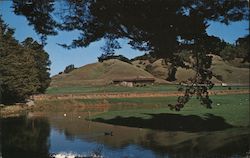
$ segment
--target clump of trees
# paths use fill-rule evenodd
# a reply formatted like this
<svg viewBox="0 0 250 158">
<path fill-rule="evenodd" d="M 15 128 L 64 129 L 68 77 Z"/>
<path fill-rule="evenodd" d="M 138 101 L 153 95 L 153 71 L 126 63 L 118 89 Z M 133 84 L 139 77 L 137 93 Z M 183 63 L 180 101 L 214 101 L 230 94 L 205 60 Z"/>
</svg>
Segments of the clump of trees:
<svg viewBox="0 0 250 158">
<path fill-rule="evenodd" d="M 99 58 L 98 56 L 98 61 L 101 62 L 106 61 L 104 60 L 115 59 L 131 64 L 131 61 L 129 59 L 122 55 L 111 55 L 111 56 L 106 54 L 102 54 Z"/>
<path fill-rule="evenodd" d="M 0 17 L 0 103 L 9 103 L 22 102 L 26 100 L 31 95 L 40 93 L 44 93 L 50 82 L 49 66 L 50 64 L 49 57 L 48 53 L 44 51 L 43 46 L 38 43 L 31 38 L 27 38 L 21 43 L 17 41 L 14 37 L 14 30 L 8 27 Z"/>
<path fill-rule="evenodd" d="M 74 70 L 75 68 L 76 67 L 72 64 L 67 66 L 66 66 L 64 70 L 64 73 L 68 73 Z"/>
<path fill-rule="evenodd" d="M 221 49 L 220 55 L 223 59 L 228 61 L 232 60 L 236 58 L 242 58 L 242 63 L 246 62 L 250 62 L 250 45 L 249 47 L 250 39 L 250 35 L 247 35 L 247 36 L 239 38 L 236 41 L 236 45 L 229 44 L 228 43 L 222 51 Z"/>
</svg>

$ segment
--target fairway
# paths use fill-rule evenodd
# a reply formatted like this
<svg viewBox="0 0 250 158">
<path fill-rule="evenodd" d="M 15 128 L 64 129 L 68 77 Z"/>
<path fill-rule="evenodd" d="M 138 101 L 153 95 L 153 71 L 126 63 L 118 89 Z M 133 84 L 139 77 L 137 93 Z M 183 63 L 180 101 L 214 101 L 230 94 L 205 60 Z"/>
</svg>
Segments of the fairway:
<svg viewBox="0 0 250 158">
<path fill-rule="evenodd" d="M 137 99 L 139 98 L 123 99 L 108 99 L 108 102 L 112 103 L 113 105 L 110 111 L 102 113 L 91 118 L 94 120 L 100 121 L 107 122 L 118 117 L 123 118 L 127 118 L 131 117 L 150 120 L 152 117 L 152 115 L 159 114 L 176 114 L 182 116 L 197 116 L 205 120 L 209 118 L 209 116 L 214 116 L 219 117 L 229 124 L 233 126 L 239 127 L 243 126 L 245 127 L 250 125 L 249 120 L 249 94 L 242 94 L 240 95 L 231 95 L 215 96 L 211 96 L 213 103 L 213 109 L 208 109 L 202 106 L 194 97 L 180 112 L 172 111 L 166 106 L 170 103 L 175 103 L 177 97 L 153 98 L 143 98 Z M 141 106 L 138 108 L 116 110 L 115 103 L 124 104 L 128 105 L 128 103 L 142 105 L 144 105 L 145 109 Z"/>
</svg>

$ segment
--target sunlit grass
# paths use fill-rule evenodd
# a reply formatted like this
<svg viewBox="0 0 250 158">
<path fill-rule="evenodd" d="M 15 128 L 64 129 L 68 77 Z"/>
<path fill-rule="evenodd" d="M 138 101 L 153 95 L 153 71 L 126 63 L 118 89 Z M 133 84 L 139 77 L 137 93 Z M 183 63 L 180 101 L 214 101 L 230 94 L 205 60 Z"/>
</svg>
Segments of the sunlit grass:
<svg viewBox="0 0 250 158">
<path fill-rule="evenodd" d="M 212 114 L 224 118 L 226 122 L 234 126 L 250 126 L 249 119 L 249 94 L 241 94 L 239 95 L 229 95 L 211 96 L 213 103 L 213 109 L 208 109 L 200 104 L 198 100 L 193 98 L 180 112 L 172 111 L 166 106 L 170 103 L 175 103 L 177 97 L 143 98 L 115 99 L 111 99 L 110 102 L 113 103 L 118 102 L 136 103 L 145 105 L 145 107 L 148 105 L 158 105 L 158 107 L 151 106 L 151 108 L 138 108 L 134 109 L 112 110 L 95 116 L 92 118 L 97 118 L 110 119 L 114 118 L 118 116 L 123 117 L 137 117 L 145 119 L 151 118 L 149 114 L 172 113 L 183 115 L 194 115 L 199 116 L 205 119 L 208 114 Z"/>
</svg>

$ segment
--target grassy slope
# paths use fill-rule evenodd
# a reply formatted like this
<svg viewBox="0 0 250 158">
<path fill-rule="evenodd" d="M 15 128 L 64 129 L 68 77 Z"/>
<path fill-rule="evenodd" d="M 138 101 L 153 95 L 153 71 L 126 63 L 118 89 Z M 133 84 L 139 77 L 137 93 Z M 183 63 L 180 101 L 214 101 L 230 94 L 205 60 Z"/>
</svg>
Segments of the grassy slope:
<svg viewBox="0 0 250 158">
<path fill-rule="evenodd" d="M 211 69 L 215 75 L 221 75 L 222 77 L 222 81 L 226 83 L 249 83 L 249 68 L 241 68 L 230 65 L 228 64 L 230 63 L 223 61 L 219 56 L 215 56 L 214 54 Z"/>
<path fill-rule="evenodd" d="M 89 64 L 85 66 L 79 68 L 67 74 L 64 74 L 53 76 L 51 86 L 54 87 L 77 86 L 84 85 L 102 85 L 109 84 L 113 79 L 130 78 L 143 77 L 147 77 L 154 78 L 154 76 L 144 70 L 137 67 L 133 65 L 117 60 L 107 60 L 109 61 L 105 61 L 102 63 L 97 63 Z"/>
<path fill-rule="evenodd" d="M 228 83 L 245 83 L 243 84 L 249 83 L 249 68 L 242 68 L 234 66 L 232 65 L 241 65 L 243 64 L 238 62 L 240 62 L 240 60 L 236 61 L 237 60 L 233 61 L 236 63 L 231 63 L 223 61 L 220 56 L 212 55 L 213 57 L 213 62 L 211 68 L 211 69 L 215 75 L 221 75 L 223 79 L 222 82 Z M 159 78 L 166 79 L 168 76 L 168 70 L 169 64 L 165 64 L 161 58 L 153 63 L 151 63 L 147 60 L 143 60 L 133 61 L 133 64 L 144 69 L 149 65 L 151 65 L 150 73 L 154 75 Z M 195 75 L 195 70 L 180 68 L 180 66 L 177 70 L 176 75 L 177 82 L 184 81 L 191 77 Z M 221 81 L 215 78 L 211 80 L 215 83 L 220 83 Z"/>
</svg>

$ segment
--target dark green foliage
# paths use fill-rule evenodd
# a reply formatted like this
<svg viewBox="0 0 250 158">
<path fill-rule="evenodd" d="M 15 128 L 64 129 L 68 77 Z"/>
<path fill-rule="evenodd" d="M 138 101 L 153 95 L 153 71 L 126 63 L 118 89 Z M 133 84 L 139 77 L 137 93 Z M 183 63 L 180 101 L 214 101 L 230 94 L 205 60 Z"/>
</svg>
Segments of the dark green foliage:
<svg viewBox="0 0 250 158">
<path fill-rule="evenodd" d="M 101 49 L 104 53 L 106 56 L 114 56 L 115 52 L 115 49 L 120 49 L 121 47 L 117 41 L 116 41 L 114 37 L 107 36 L 106 38 L 105 36 L 106 42 L 105 40 L 105 44 L 102 48 L 101 46 Z"/>
<path fill-rule="evenodd" d="M 81 32 L 78 38 L 73 41 L 69 48 L 82 47 L 86 47 L 91 43 L 99 40 L 103 38 L 109 41 L 114 41 L 107 45 L 112 49 L 115 45 L 119 47 L 116 43 L 115 39 L 123 38 L 127 39 L 132 48 L 147 51 L 153 52 L 159 57 L 171 57 L 177 48 L 181 45 L 190 45 L 200 39 L 205 35 L 207 36 L 205 31 L 208 26 L 206 22 L 210 20 L 222 22 L 227 24 L 231 21 L 235 21 L 249 18 L 248 15 L 249 12 L 247 0 L 239 1 L 224 0 L 212 1 L 202 1 L 190 0 L 186 1 L 158 0 L 89 0 L 72 1 L 68 0 L 58 2 L 63 5 L 63 12 L 55 9 L 56 1 L 52 0 L 34 1 L 36 0 L 26 0 L 20 1 L 14 0 L 13 7 L 16 14 L 20 15 L 24 15 L 37 32 L 43 35 L 52 35 L 56 33 L 55 28 L 68 31 L 77 30 Z M 52 15 L 55 13 L 60 20 L 55 21 Z"/>
<path fill-rule="evenodd" d="M 227 45 L 220 53 L 220 57 L 221 56 L 223 60 L 232 60 L 236 58 L 237 56 L 237 50 L 235 46 L 231 45 Z"/>
<path fill-rule="evenodd" d="M 68 73 L 74 70 L 75 68 L 73 64 L 66 66 L 65 71 L 64 69 L 64 73 Z"/>
<path fill-rule="evenodd" d="M 30 95 L 38 93 L 44 92 L 48 86 L 50 81 L 48 70 L 48 65 L 50 64 L 47 53 L 43 51 L 43 48 L 35 49 L 34 47 L 40 46 L 37 42 L 32 43 L 27 41 L 33 41 L 31 38 L 26 40 L 22 46 L 13 36 L 14 30 L 7 27 L 0 18 L 0 47 L 1 45 L 0 52 L 0 76 L 1 98 L 0 103 L 7 103 L 22 102 L 26 100 Z M 30 46 L 27 46 L 29 42 Z"/>
<path fill-rule="evenodd" d="M 98 56 L 98 61 L 101 62 L 106 61 L 104 60 L 115 59 L 131 64 L 131 61 L 129 59 L 122 55 L 110 55 L 102 54 L 99 58 Z"/>
<path fill-rule="evenodd" d="M 236 44 L 236 45 L 227 44 L 227 45 L 222 51 L 221 49 L 220 55 L 224 60 L 228 60 L 228 61 L 232 60 L 236 58 L 241 58 L 243 59 L 242 62 L 250 62 L 250 49 L 249 45 L 250 41 L 250 35 L 247 35 L 247 36 L 240 38 L 237 39 Z"/>
<path fill-rule="evenodd" d="M 36 1 L 36 3 L 32 3 L 33 0 L 13 0 L 14 6 L 13 5 L 15 14 L 20 15 L 24 15 L 27 19 L 29 21 L 29 25 L 34 25 L 34 28 L 37 33 L 43 32 L 41 38 L 43 45 L 45 44 L 47 37 L 45 36 L 50 35 L 56 35 L 57 33 L 55 28 L 56 26 L 57 25 L 55 20 L 53 19 L 51 14 L 49 13 L 53 11 L 54 11 L 53 0 L 46 0 Z"/>
<path fill-rule="evenodd" d="M 212 54 L 219 55 L 219 54 L 227 45 L 227 43 L 226 42 L 222 40 L 217 37 L 213 36 L 207 36 L 206 39 L 203 40 L 207 43 L 204 44 L 204 46 L 207 52 Z"/>
<path fill-rule="evenodd" d="M 37 75 L 39 82 L 39 88 L 37 89 L 37 93 L 44 93 L 48 86 L 49 86 L 51 79 L 50 80 L 50 75 L 48 71 L 50 70 L 49 67 L 50 63 L 51 64 L 48 53 L 44 51 L 43 46 L 38 43 L 31 38 L 27 38 L 22 42 L 23 48 L 24 46 L 25 51 L 30 52 L 30 54 L 34 57 L 35 63 L 35 67 L 38 71 L 38 77 Z"/>
<path fill-rule="evenodd" d="M 238 38 L 236 42 L 236 46 L 238 54 L 237 53 L 237 57 L 242 58 L 243 58 L 243 61 L 241 62 L 250 62 L 250 35 L 248 35 L 242 38 Z"/>
</svg>

